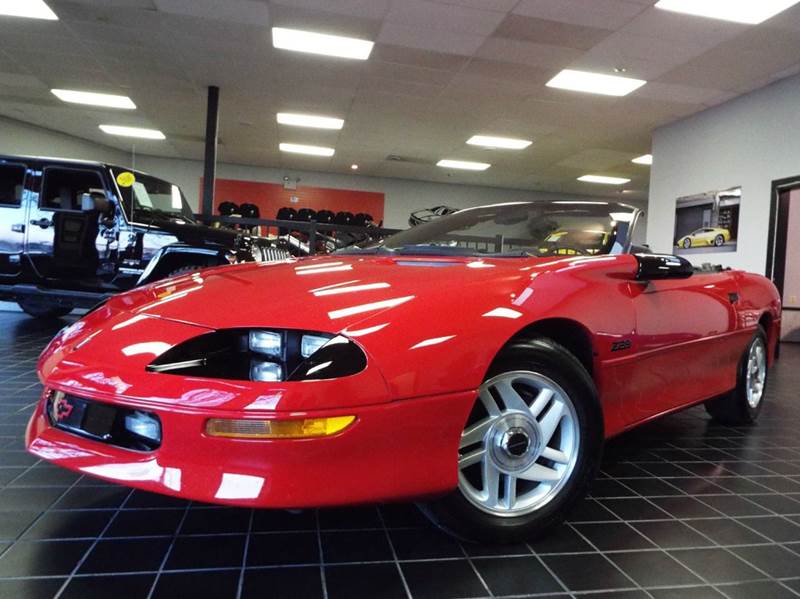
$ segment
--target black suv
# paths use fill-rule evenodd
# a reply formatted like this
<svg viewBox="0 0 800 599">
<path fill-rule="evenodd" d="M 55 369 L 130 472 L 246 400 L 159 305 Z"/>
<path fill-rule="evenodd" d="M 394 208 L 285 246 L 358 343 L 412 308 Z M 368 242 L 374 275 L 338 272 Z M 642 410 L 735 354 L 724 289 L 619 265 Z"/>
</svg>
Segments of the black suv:
<svg viewBox="0 0 800 599">
<path fill-rule="evenodd" d="M 274 259 L 284 257 L 265 240 L 248 236 L 233 230 L 207 227 L 198 223 L 178 186 L 138 171 L 97 162 L 0 155 L 0 300 L 16 301 L 27 314 L 38 317 L 63 316 L 76 307 L 91 307 L 111 294 L 176 274 L 209 266 L 245 261 Z"/>
</svg>

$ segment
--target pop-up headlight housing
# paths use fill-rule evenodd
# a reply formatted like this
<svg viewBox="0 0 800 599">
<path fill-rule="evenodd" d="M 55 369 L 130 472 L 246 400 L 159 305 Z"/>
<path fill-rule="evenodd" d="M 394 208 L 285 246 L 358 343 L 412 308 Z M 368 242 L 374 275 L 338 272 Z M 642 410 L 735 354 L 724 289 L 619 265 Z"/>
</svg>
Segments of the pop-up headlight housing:
<svg viewBox="0 0 800 599">
<path fill-rule="evenodd" d="M 265 382 L 317 380 L 335 378 L 356 374 L 366 368 L 367 362 L 365 353 L 355 342 L 344 336 L 312 331 L 265 329 L 226 329 L 204 334 L 190 339 L 166 351 L 147 366 L 147 371 L 174 375 Z"/>
</svg>

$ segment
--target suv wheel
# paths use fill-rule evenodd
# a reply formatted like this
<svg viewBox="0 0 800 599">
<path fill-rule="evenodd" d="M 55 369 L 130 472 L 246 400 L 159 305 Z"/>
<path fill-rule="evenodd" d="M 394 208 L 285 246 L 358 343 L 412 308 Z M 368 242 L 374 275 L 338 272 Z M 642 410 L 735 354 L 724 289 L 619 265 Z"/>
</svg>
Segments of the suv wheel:
<svg viewBox="0 0 800 599">
<path fill-rule="evenodd" d="M 62 306 L 42 298 L 31 297 L 21 298 L 16 302 L 22 310 L 27 314 L 33 317 L 42 319 L 57 318 L 68 315 L 73 309 L 71 306 Z"/>
<path fill-rule="evenodd" d="M 456 536 L 470 540 L 507 543 L 536 537 L 563 520 L 575 503 L 583 497 L 597 470 L 603 442 L 603 420 L 593 381 L 581 364 L 568 350 L 549 339 L 537 338 L 509 345 L 496 359 L 479 391 L 479 396 L 463 431 L 458 453 L 459 484 L 456 490 L 444 497 L 422 506 L 425 513 L 438 525 Z"/>
</svg>

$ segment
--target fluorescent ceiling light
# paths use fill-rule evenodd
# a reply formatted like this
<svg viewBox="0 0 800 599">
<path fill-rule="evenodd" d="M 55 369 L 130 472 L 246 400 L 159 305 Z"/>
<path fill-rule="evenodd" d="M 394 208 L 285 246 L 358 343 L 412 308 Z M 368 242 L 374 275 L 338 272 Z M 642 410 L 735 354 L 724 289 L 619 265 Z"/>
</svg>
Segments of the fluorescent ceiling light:
<svg viewBox="0 0 800 599">
<path fill-rule="evenodd" d="M 343 129 L 344 120 L 337 118 L 300 114 L 288 113 L 277 113 L 277 123 L 291 126 L 338 130 Z"/>
<path fill-rule="evenodd" d="M 630 179 L 626 178 L 615 177 L 596 175 L 585 175 L 578 178 L 579 181 L 593 183 L 613 185 L 621 185 L 630 182 Z"/>
<path fill-rule="evenodd" d="M 625 77 L 567 69 L 563 70 L 546 84 L 548 87 L 613 96 L 624 96 L 644 85 L 647 81 Z"/>
<path fill-rule="evenodd" d="M 491 164 L 478 162 L 462 161 L 458 160 L 442 159 L 436 165 L 440 167 L 458 169 L 467 170 L 482 171 L 490 168 Z"/>
<path fill-rule="evenodd" d="M 0 15 L 42 19 L 49 20 L 58 20 L 58 17 L 43 0 L 0 0 Z"/>
<path fill-rule="evenodd" d="M 149 139 L 156 140 L 162 140 L 166 139 L 165 134 L 158 130 L 122 126 L 110 125 L 100 125 L 99 128 L 104 132 L 111 135 Z"/>
<path fill-rule="evenodd" d="M 655 4 L 656 8 L 698 16 L 749 24 L 758 24 L 796 4 L 799 0 L 660 0 Z"/>
<path fill-rule="evenodd" d="M 136 109 L 136 106 L 130 98 L 125 96 L 70 90 L 56 89 L 52 89 L 51 92 L 64 102 L 122 109 Z"/>
<path fill-rule="evenodd" d="M 645 165 L 653 165 L 653 156 L 650 154 L 646 154 L 633 159 L 632 162 L 636 164 Z"/>
<path fill-rule="evenodd" d="M 375 42 L 354 38 L 324 34 L 301 30 L 276 27 L 272 27 L 273 46 L 276 48 L 351 59 L 366 60 L 370 55 Z"/>
<path fill-rule="evenodd" d="M 469 139 L 466 143 L 472 145 L 480 146 L 489 148 L 508 149 L 520 150 L 529 147 L 533 141 L 527 140 L 479 135 L 475 135 Z"/>
<path fill-rule="evenodd" d="M 335 154 L 335 150 L 332 148 L 297 144 L 287 143 L 279 143 L 279 149 L 284 152 L 295 153 L 317 156 L 330 157 Z"/>
</svg>

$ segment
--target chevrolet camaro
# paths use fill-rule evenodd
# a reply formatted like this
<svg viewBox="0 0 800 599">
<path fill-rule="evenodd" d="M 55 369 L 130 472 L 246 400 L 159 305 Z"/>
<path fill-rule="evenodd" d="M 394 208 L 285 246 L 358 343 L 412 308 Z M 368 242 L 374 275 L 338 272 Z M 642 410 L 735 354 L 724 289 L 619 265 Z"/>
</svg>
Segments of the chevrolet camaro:
<svg viewBox="0 0 800 599">
<path fill-rule="evenodd" d="M 693 247 L 719 247 L 731 240 L 731 235 L 728 229 L 716 227 L 705 227 L 696 230 L 689 234 L 681 238 L 676 242 L 676 246 L 687 249 Z"/>
<path fill-rule="evenodd" d="M 774 285 L 762 276 L 722 268 L 695 270 L 684 258 L 651 254 L 632 244 L 640 211 L 621 203 L 564 201 L 514 203 L 472 208 L 416 227 L 365 248 L 351 248 L 330 256 L 219 267 L 168 279 L 114 297 L 59 332 L 39 358 L 38 370 L 45 388 L 27 429 L 27 447 L 34 455 L 78 472 L 142 489 L 212 503 L 269 508 L 298 508 L 414 499 L 437 525 L 462 538 L 499 542 L 530 538 L 561 520 L 585 492 L 597 470 L 604 440 L 659 416 L 704 402 L 713 417 L 730 424 L 750 424 L 759 414 L 780 328 L 780 303 Z"/>
</svg>

